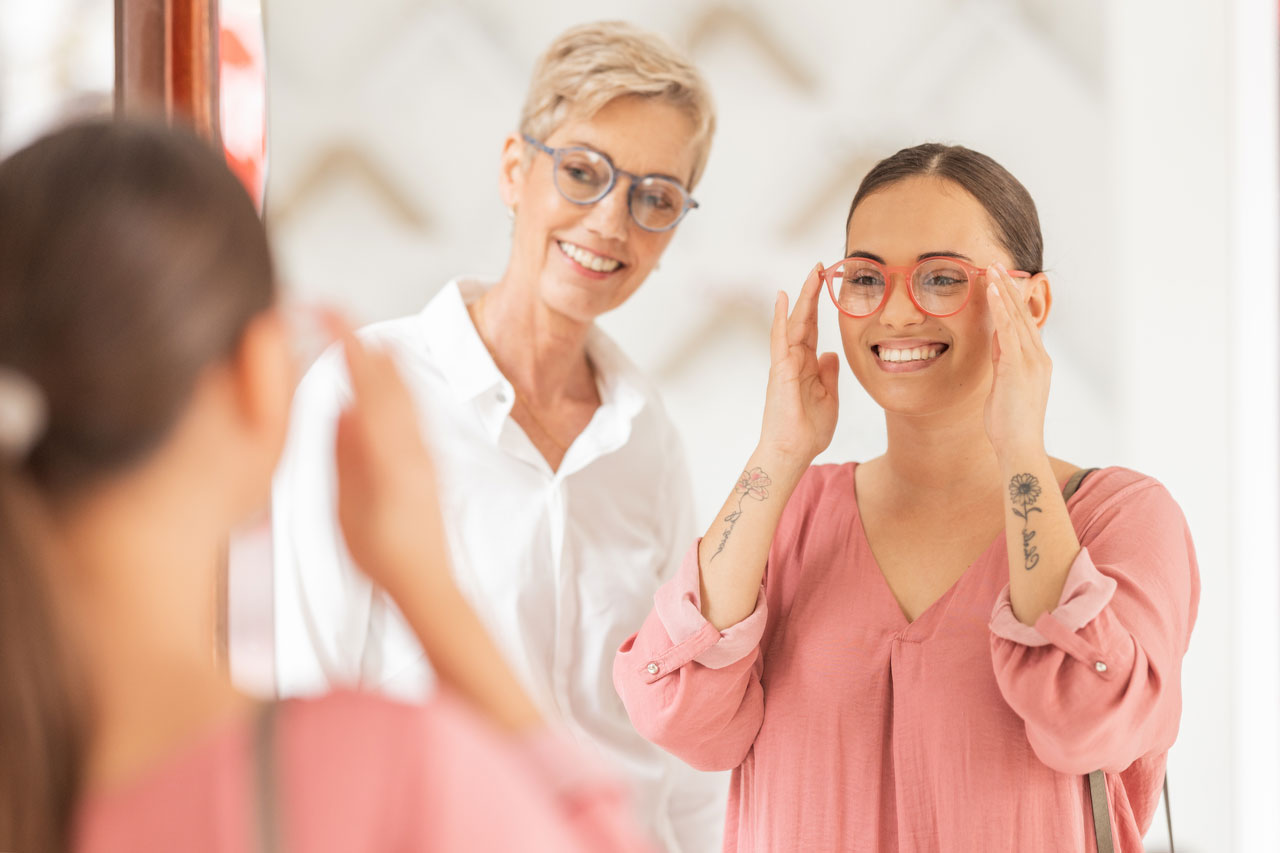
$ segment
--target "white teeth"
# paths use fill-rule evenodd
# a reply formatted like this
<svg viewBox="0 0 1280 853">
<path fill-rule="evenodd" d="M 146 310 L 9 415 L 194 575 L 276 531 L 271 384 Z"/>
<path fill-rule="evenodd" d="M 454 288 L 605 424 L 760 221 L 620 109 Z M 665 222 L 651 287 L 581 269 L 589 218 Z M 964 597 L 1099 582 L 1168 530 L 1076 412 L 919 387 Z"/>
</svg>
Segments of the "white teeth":
<svg viewBox="0 0 1280 853">
<path fill-rule="evenodd" d="M 582 266 L 598 272 L 612 272 L 620 266 L 619 261 L 602 257 L 568 242 L 560 241 L 558 245 L 564 253 Z"/>
<path fill-rule="evenodd" d="M 943 345 L 937 344 L 923 347 L 907 348 L 894 348 L 879 346 L 879 357 L 882 361 L 897 363 L 932 359 L 937 357 L 944 349 Z"/>
</svg>

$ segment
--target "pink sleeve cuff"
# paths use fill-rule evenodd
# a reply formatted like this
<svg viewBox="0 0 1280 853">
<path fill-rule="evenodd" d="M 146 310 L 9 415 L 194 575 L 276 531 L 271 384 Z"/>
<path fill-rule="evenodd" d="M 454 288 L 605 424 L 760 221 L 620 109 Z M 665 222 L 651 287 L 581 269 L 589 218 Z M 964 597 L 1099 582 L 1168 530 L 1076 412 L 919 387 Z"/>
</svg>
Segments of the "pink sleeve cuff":
<svg viewBox="0 0 1280 853">
<path fill-rule="evenodd" d="M 674 647 L 664 655 L 657 672 L 649 670 L 650 675 L 659 677 L 691 660 L 713 669 L 720 669 L 744 659 L 759 645 L 767 618 L 767 607 L 762 585 L 753 612 L 744 619 L 720 633 L 701 615 L 700 588 L 700 573 L 698 558 L 699 539 L 691 546 L 675 576 L 655 593 L 655 610 Z"/>
<path fill-rule="evenodd" d="M 1116 581 L 1100 572 L 1094 564 L 1086 548 L 1082 547 L 1070 568 L 1058 605 L 1052 612 L 1043 614 L 1034 626 L 1028 626 L 1019 621 L 1013 613 L 1009 585 L 1005 585 L 998 598 L 989 626 L 993 634 L 1008 641 L 1034 647 L 1060 644 L 1067 634 L 1073 635 L 1098 616 L 1111 600 L 1117 588 Z"/>
</svg>

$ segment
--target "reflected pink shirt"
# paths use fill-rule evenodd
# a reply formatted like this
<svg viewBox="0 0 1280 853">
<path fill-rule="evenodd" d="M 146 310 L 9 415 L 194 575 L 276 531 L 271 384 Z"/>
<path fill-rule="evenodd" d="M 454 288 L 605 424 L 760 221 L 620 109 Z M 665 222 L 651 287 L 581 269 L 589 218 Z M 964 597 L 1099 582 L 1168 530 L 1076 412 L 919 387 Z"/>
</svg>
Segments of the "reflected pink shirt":
<svg viewBox="0 0 1280 853">
<path fill-rule="evenodd" d="M 622 789 L 579 759 L 577 752 L 547 730 L 513 739 L 495 732 L 460 702 L 443 696 L 422 707 L 367 694 L 340 692 L 316 699 L 290 700 L 280 705 L 275 722 L 278 816 L 283 853 L 386 851 L 650 851 L 632 826 L 630 808 Z M 169 762 L 123 788 L 91 795 L 78 810 L 73 848 L 78 853 L 119 853 L 154 850 L 223 853 L 259 850 L 254 720 L 242 719 L 219 728 Z"/>
<path fill-rule="evenodd" d="M 773 542 L 756 610 L 721 634 L 700 615 L 697 546 L 691 548 L 677 577 L 663 587 L 643 628 L 620 648 L 614 667 L 615 685 L 640 733 L 700 769 L 733 769 L 725 842 L 726 851 L 899 851 L 906 852 L 1095 850 L 1086 772 L 1104 769 L 1117 850 L 1138 852 L 1158 801 L 1167 752 L 1177 733 L 1181 707 L 1180 671 L 1199 602 L 1199 578 L 1190 534 L 1178 506 L 1157 480 L 1113 467 L 1092 473 L 1067 506 L 1083 548 L 1071 567 L 1059 606 L 1031 627 L 1018 623 L 1010 608 L 1005 537 L 1003 532 L 944 595 L 913 622 L 907 621 L 874 560 L 858 515 L 853 464 L 813 466 L 788 502 Z"/>
</svg>

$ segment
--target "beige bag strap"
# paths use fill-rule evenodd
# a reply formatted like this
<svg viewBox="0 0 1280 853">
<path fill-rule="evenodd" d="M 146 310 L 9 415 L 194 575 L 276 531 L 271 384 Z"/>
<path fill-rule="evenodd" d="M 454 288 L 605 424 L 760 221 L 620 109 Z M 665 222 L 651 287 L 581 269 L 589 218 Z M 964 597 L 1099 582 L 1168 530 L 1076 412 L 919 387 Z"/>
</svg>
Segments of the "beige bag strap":
<svg viewBox="0 0 1280 853">
<path fill-rule="evenodd" d="M 1089 786 L 1096 844 L 1098 853 L 1114 853 L 1114 840 L 1112 834 L 1109 804 L 1107 793 L 1105 774 L 1099 769 L 1088 774 L 1087 778 Z M 1092 468 L 1078 470 L 1068 481 L 1063 490 L 1064 500 L 1068 500 L 1077 492 L 1085 477 L 1099 469 Z M 1170 806 L 1167 773 L 1163 783 L 1163 794 L 1165 806 L 1166 820 L 1171 853 L 1175 853 Z"/>
<path fill-rule="evenodd" d="M 1109 806 L 1108 802 L 1105 776 L 1102 770 L 1090 772 L 1087 777 L 1089 784 L 1096 843 L 1098 853 L 1114 853 L 1114 843 L 1112 835 Z"/>
<path fill-rule="evenodd" d="M 1100 770 L 1090 773 L 1087 777 L 1089 784 L 1095 835 L 1098 853 L 1114 853 L 1114 842 L 1112 837 L 1109 804 L 1104 773 Z M 1170 853 L 1176 853 L 1172 825 L 1168 778 L 1166 773 L 1163 783 L 1163 794 Z"/>
<path fill-rule="evenodd" d="M 1094 468 L 1078 470 L 1067 482 L 1063 488 L 1063 495 L 1064 501 L 1069 501 L 1072 496 L 1076 493 L 1086 476 L 1100 469 Z"/>
<path fill-rule="evenodd" d="M 276 722 L 278 701 L 267 701 L 262 706 L 257 716 L 255 731 L 254 754 L 258 848 L 259 853 L 283 853 L 279 820 L 278 779 L 276 764 Z"/>
</svg>

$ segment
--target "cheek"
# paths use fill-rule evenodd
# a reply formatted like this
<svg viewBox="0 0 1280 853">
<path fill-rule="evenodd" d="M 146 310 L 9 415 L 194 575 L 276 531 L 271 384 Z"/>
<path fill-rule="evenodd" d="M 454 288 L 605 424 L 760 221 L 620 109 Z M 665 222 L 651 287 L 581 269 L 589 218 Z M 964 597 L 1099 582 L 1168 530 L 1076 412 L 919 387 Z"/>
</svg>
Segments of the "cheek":
<svg viewBox="0 0 1280 853">
<path fill-rule="evenodd" d="M 866 322 L 847 317 L 842 314 L 837 321 L 846 361 L 857 377 L 861 378 L 863 367 L 871 362 L 873 354 L 864 342 Z"/>
<path fill-rule="evenodd" d="M 632 223 L 632 227 L 634 234 L 630 241 L 633 253 L 633 267 L 646 273 L 652 270 L 658 263 L 674 236 L 675 231 L 654 233 L 645 231 Z"/>
</svg>

